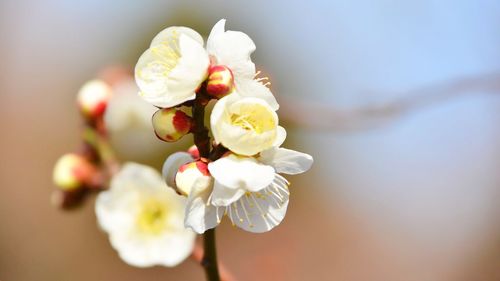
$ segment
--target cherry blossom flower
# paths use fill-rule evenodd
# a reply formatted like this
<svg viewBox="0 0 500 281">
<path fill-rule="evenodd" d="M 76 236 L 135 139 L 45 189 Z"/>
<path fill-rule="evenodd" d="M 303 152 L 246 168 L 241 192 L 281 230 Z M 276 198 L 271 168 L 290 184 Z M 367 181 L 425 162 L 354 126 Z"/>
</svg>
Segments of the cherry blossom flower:
<svg viewBox="0 0 500 281">
<path fill-rule="evenodd" d="M 139 95 L 149 102 L 156 106 L 165 108 L 179 105 L 186 101 L 194 99 L 196 90 L 206 77 L 209 64 L 209 59 L 207 54 L 203 47 L 203 39 L 197 32 L 189 28 L 185 27 L 172 26 L 167 28 L 162 31 L 153 39 L 149 48 L 142 55 L 139 59 L 135 68 L 135 77 L 138 85 L 141 91 Z"/>
<path fill-rule="evenodd" d="M 183 226 L 185 199 L 166 187 L 165 183 L 158 172 L 150 167 L 134 163 L 127 163 L 111 180 L 110 189 L 99 194 L 96 201 L 95 209 L 99 225 L 109 236 L 111 244 L 118 252 L 121 258 L 128 264 L 139 267 L 145 267 L 157 265 L 174 266 L 180 263 L 191 253 L 194 246 L 195 234 Z"/>
<path fill-rule="evenodd" d="M 189 153 L 179 152 L 170 156 L 165 163 L 163 171 L 165 177 L 170 186 L 183 190 L 183 194 L 188 197 L 186 212 L 185 225 L 198 233 L 203 233 L 208 229 L 216 227 L 220 222 L 224 215 L 228 216 L 233 224 L 247 231 L 259 233 L 269 231 L 282 221 L 286 213 L 289 197 L 289 182 L 278 173 L 297 174 L 305 172 L 311 167 L 313 160 L 311 156 L 307 154 L 279 147 L 284 137 L 271 148 L 264 151 L 256 157 L 241 156 L 233 153 L 229 153 L 223 157 L 208 164 L 209 175 L 205 172 L 189 172 L 190 180 L 175 181 L 183 163 L 196 163 Z M 194 167 L 198 165 L 186 164 Z M 214 179 L 208 180 L 209 176 Z"/>
<path fill-rule="evenodd" d="M 254 155 L 262 151 L 271 147 L 277 139 L 282 137 L 280 135 L 284 134 L 284 129 L 278 126 L 278 117 L 274 110 L 262 99 L 251 97 L 243 97 L 232 94 L 223 98 L 216 103 L 211 114 L 210 122 L 213 136 L 217 143 L 221 143 L 230 150 L 238 154 L 249 156 Z"/>
</svg>

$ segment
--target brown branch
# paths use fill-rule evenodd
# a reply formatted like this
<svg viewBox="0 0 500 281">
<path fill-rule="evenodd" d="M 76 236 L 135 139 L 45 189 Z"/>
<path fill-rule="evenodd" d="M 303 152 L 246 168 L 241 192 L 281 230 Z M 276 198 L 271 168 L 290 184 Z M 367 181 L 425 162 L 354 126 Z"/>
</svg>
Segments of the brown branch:
<svg viewBox="0 0 500 281">
<path fill-rule="evenodd" d="M 193 106 L 192 111 L 194 126 L 192 131 L 195 145 L 197 146 L 201 159 L 208 159 L 210 155 L 210 140 L 207 129 L 204 124 L 205 108 L 209 100 L 203 89 L 205 89 L 205 85 L 203 84 L 199 93 L 197 93 Z M 209 229 L 203 234 L 204 252 L 203 258 L 202 258 L 200 263 L 205 270 L 206 276 L 208 281 L 220 281 L 220 278 L 217 260 L 216 250 L 215 229 Z"/>
<path fill-rule="evenodd" d="M 236 279 L 227 269 L 224 265 L 223 263 L 219 263 L 219 268 L 221 281 L 236 281 Z M 195 247 L 191 255 L 191 258 L 198 263 L 202 263 L 203 256 L 204 252 L 202 247 L 197 243 L 196 243 Z"/>
<path fill-rule="evenodd" d="M 353 109 L 337 109 L 330 105 L 325 105 L 325 103 L 317 103 L 280 97 L 280 115 L 281 119 L 294 125 L 313 130 L 349 130 L 364 129 L 387 124 L 388 122 L 396 120 L 404 115 L 427 106 L 443 102 L 469 94 L 486 93 L 500 93 L 500 73 L 493 73 L 484 75 L 467 77 L 443 83 L 431 85 L 411 91 L 390 96 L 400 96 L 400 98 L 390 102 L 372 105 L 368 105 Z"/>
</svg>

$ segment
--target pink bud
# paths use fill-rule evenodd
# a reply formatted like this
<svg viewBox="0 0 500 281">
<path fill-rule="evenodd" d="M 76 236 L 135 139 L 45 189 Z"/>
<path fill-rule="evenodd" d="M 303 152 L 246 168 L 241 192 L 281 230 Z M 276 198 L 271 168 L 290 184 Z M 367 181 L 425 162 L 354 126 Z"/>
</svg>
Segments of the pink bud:
<svg viewBox="0 0 500 281">
<path fill-rule="evenodd" d="M 176 141 L 185 135 L 189 133 L 192 125 L 192 119 L 187 114 L 180 110 L 173 108 L 165 108 L 157 111 L 153 114 L 152 121 L 154 130 L 157 137 L 163 141 L 172 142 Z"/>
<path fill-rule="evenodd" d="M 104 114 L 106 108 L 112 93 L 112 90 L 109 85 L 104 82 L 100 80 L 91 80 L 83 85 L 78 94 L 77 99 L 77 103 L 79 107 L 82 114 L 86 117 L 90 119 L 94 119 L 100 117 Z"/>
<path fill-rule="evenodd" d="M 68 153 L 59 158 L 54 167 L 53 174 L 53 180 L 56 186 L 66 191 L 73 190 L 77 189 L 90 182 L 97 171 L 95 167 L 83 157 L 77 154 L 72 153 Z"/>
<path fill-rule="evenodd" d="M 234 79 L 232 72 L 229 68 L 223 65 L 210 66 L 209 70 L 207 88 L 207 93 L 211 96 L 215 98 L 221 98 L 230 93 L 233 87 Z"/>
<path fill-rule="evenodd" d="M 198 184 L 197 188 L 206 188 L 212 183 L 212 179 L 208 170 L 208 165 L 204 162 L 200 160 L 188 163 L 181 166 L 178 171 L 175 178 L 176 187 L 177 191 L 183 195 L 188 196 L 193 188 Z"/>
</svg>

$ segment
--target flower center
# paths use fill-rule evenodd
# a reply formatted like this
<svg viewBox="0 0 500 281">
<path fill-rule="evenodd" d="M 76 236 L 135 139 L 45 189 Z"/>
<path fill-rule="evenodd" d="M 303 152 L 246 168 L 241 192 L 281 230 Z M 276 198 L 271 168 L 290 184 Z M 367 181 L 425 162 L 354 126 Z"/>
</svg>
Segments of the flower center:
<svg viewBox="0 0 500 281">
<path fill-rule="evenodd" d="M 144 201 L 138 214 L 137 219 L 137 225 L 140 231 L 146 234 L 151 234 L 156 235 L 162 233 L 166 229 L 167 223 L 167 209 L 164 203 L 154 199 L 150 199 L 145 201 Z"/>
<path fill-rule="evenodd" d="M 254 132 L 260 134 L 275 127 L 275 122 L 272 116 L 268 110 L 264 106 L 253 104 L 251 105 L 245 105 L 240 107 L 238 113 L 232 113 L 230 116 L 230 121 L 232 125 L 241 127 L 245 130 Z"/>
</svg>

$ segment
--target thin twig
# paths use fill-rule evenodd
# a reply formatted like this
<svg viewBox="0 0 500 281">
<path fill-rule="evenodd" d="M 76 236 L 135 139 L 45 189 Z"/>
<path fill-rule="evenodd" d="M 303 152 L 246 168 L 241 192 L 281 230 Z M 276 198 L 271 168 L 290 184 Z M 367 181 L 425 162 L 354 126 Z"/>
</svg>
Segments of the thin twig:
<svg viewBox="0 0 500 281">
<path fill-rule="evenodd" d="M 500 93 L 500 73 L 496 72 L 494 73 L 468 77 L 442 83 L 430 85 L 425 87 L 391 96 L 400 96 L 401 98 L 380 104 L 368 105 L 352 109 L 339 109 L 327 104 L 300 100 L 295 100 L 288 98 L 280 97 L 280 113 L 281 119 L 295 125 L 312 130 L 324 130 L 336 131 L 364 129 L 387 124 L 388 122 L 396 120 L 404 115 L 427 106 L 463 96 L 467 94 L 490 93 Z"/>
<path fill-rule="evenodd" d="M 86 127 L 83 132 L 83 137 L 84 141 L 93 147 L 96 151 L 99 156 L 101 162 L 104 166 L 109 177 L 113 175 L 118 172 L 120 166 L 119 162 L 116 158 L 115 154 L 106 136 L 98 133 L 94 128 L 90 127 Z"/>
<path fill-rule="evenodd" d="M 219 268 L 221 281 L 236 281 L 236 279 L 227 269 L 224 265 L 224 264 L 220 262 L 219 264 Z M 203 248 L 197 243 L 192 253 L 191 258 L 198 263 L 202 264 L 202 261 L 204 253 Z"/>
</svg>

